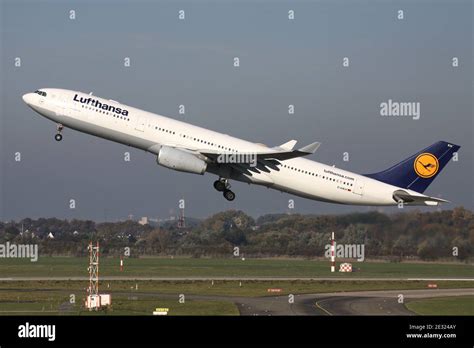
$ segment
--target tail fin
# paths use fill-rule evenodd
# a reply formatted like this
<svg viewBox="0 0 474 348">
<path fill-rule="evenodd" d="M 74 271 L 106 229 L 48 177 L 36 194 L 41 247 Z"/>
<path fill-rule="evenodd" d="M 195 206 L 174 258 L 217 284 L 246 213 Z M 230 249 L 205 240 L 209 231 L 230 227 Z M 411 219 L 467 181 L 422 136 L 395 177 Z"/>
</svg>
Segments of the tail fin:
<svg viewBox="0 0 474 348">
<path fill-rule="evenodd" d="M 413 190 L 422 194 L 441 171 L 452 157 L 453 153 L 458 151 L 460 146 L 443 141 L 439 141 L 397 164 L 381 172 L 370 174 L 365 174 L 365 176 L 399 187 Z"/>
</svg>

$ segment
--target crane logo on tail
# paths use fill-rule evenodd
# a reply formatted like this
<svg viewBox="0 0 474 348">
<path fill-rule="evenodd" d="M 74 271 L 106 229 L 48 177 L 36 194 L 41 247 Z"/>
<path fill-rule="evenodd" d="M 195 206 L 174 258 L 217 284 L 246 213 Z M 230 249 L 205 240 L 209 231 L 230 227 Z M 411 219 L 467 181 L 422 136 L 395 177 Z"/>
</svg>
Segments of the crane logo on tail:
<svg viewBox="0 0 474 348">
<path fill-rule="evenodd" d="M 437 173 L 439 168 L 439 164 L 438 160 L 434 154 L 428 153 L 423 153 L 416 157 L 414 164 L 414 169 L 418 176 L 422 178 L 431 178 Z"/>
</svg>

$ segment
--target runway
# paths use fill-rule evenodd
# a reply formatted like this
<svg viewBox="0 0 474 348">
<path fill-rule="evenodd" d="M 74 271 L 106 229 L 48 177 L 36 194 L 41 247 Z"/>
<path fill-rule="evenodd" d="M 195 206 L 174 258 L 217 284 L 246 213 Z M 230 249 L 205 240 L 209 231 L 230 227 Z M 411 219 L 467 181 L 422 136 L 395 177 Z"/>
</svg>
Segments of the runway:
<svg viewBox="0 0 474 348">
<path fill-rule="evenodd" d="M 404 303 L 414 299 L 451 296 L 474 295 L 474 289 L 440 289 L 410 290 L 366 291 L 339 293 L 309 294 L 295 296 L 294 303 L 289 303 L 289 296 L 280 296 L 268 298 L 250 299 L 242 299 L 237 302 L 241 315 L 359 315 L 416 315 L 405 307 Z M 399 295 L 403 295 L 403 303 L 399 302 Z"/>
<path fill-rule="evenodd" d="M 325 316 L 340 315 L 416 315 L 407 309 L 404 304 L 414 299 L 438 297 L 474 295 L 474 288 L 450 289 L 434 289 L 404 290 L 363 291 L 322 293 L 315 294 L 285 295 L 254 297 L 206 295 L 198 295 L 186 294 L 186 298 L 191 300 L 226 301 L 234 303 L 238 308 L 240 315 L 248 316 L 263 315 L 321 315 Z M 101 281 L 144 281 L 148 280 L 161 281 L 287 281 L 295 280 L 322 281 L 461 281 L 473 282 L 474 278 L 397 278 L 335 277 L 313 278 L 285 277 L 160 277 L 132 277 L 119 276 L 115 277 L 102 277 Z M 55 281 L 88 281 L 89 277 L 10 277 L 6 278 L 0 278 L 0 282 Z M 139 292 L 133 291 L 133 297 L 150 297 L 168 299 L 178 298 L 176 294 L 166 294 L 155 292 Z M 117 294 L 129 297 L 130 292 L 117 292 Z M 404 301 L 400 302 L 401 295 Z"/>
<path fill-rule="evenodd" d="M 223 301 L 234 302 L 242 316 L 259 316 L 264 315 L 268 316 L 315 315 L 331 316 L 336 315 L 416 315 L 405 307 L 404 303 L 414 299 L 440 297 L 474 295 L 474 288 L 467 289 L 440 289 L 368 291 L 346 292 L 295 295 L 293 302 L 288 295 L 278 296 L 252 297 L 221 296 L 209 295 L 186 295 L 186 299 L 192 300 Z M 133 296 L 140 297 L 150 297 L 171 299 L 179 297 L 173 294 L 148 293 L 133 292 Z M 403 303 L 399 302 L 399 295 L 403 295 Z M 130 293 L 121 293 L 125 295 Z"/>
<path fill-rule="evenodd" d="M 288 277 L 153 277 L 115 276 L 101 276 L 101 281 L 185 281 L 220 281 L 218 280 L 227 281 L 302 281 L 461 281 L 474 282 L 474 278 L 445 277 L 441 278 L 394 278 L 372 277 Z M 69 277 L 65 276 L 59 277 L 58 276 L 50 277 L 40 276 L 42 277 L 8 277 L 0 278 L 0 282 L 4 281 L 8 282 L 9 281 L 88 281 L 89 277 L 82 276 L 80 277 Z"/>
</svg>

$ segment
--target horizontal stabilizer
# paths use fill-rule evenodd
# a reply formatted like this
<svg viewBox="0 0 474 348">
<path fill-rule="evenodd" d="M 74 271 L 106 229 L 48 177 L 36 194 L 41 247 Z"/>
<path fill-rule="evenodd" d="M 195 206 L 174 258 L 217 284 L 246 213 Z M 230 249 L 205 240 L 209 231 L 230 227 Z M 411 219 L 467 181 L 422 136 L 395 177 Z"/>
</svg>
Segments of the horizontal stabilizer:
<svg viewBox="0 0 474 348">
<path fill-rule="evenodd" d="M 440 203 L 449 203 L 449 201 L 440 198 L 427 196 L 423 195 L 414 195 L 407 192 L 403 190 L 397 190 L 393 192 L 393 197 L 396 202 L 403 202 L 404 204 L 415 205 L 423 205 L 436 206 Z"/>
</svg>

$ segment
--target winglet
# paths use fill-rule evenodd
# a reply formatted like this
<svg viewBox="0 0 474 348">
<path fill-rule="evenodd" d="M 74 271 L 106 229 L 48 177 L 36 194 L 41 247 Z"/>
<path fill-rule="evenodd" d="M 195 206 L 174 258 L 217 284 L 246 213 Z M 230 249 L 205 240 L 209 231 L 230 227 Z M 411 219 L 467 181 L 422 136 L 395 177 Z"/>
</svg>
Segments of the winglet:
<svg viewBox="0 0 474 348">
<path fill-rule="evenodd" d="M 315 153 L 317 149 L 318 149 L 321 144 L 320 142 L 315 142 L 298 149 L 299 152 L 304 152 L 310 154 Z"/>
<path fill-rule="evenodd" d="M 278 146 L 278 147 L 283 149 L 287 151 L 292 151 L 294 147 L 297 142 L 296 140 L 291 140 L 283 144 Z"/>
</svg>

